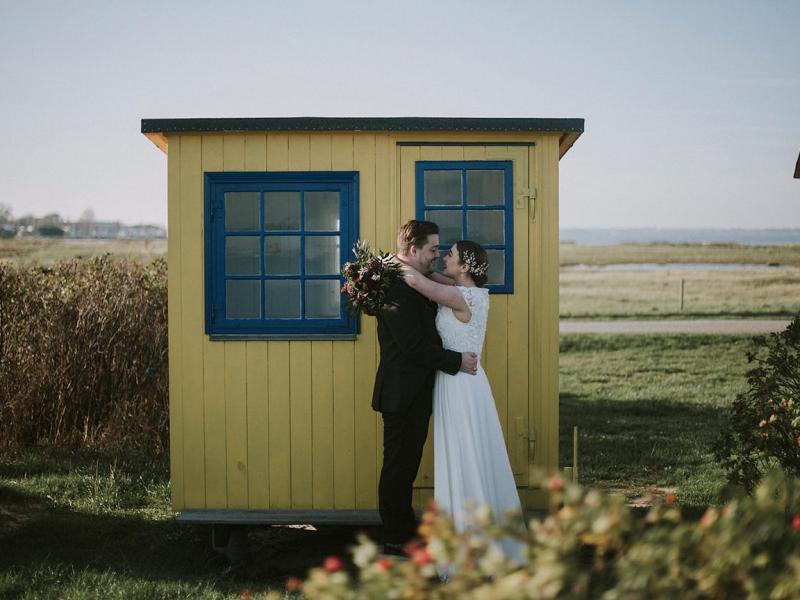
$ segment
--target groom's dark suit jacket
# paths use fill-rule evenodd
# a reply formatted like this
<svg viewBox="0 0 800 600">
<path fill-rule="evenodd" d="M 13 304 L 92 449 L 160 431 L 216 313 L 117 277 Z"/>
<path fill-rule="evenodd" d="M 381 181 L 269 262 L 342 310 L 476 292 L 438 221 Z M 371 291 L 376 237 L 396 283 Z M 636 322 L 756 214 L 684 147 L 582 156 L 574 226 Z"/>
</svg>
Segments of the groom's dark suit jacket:
<svg viewBox="0 0 800 600">
<path fill-rule="evenodd" d="M 380 412 L 404 412 L 423 390 L 432 390 L 436 371 L 441 370 L 452 375 L 459 371 L 461 364 L 461 353 L 444 349 L 435 327 L 436 305 L 408 286 L 402 279 L 398 279 L 388 291 L 386 302 L 377 317 L 377 331 L 380 348 L 380 361 L 376 376 L 371 408 Z M 431 392 L 424 396 L 431 403 Z"/>
</svg>

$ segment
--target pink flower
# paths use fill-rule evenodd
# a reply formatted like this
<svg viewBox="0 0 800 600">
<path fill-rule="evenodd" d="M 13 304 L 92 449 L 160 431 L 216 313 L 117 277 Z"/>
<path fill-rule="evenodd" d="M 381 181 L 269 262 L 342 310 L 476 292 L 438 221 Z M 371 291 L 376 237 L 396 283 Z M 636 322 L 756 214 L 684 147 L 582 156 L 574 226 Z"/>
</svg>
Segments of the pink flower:
<svg viewBox="0 0 800 600">
<path fill-rule="evenodd" d="M 562 480 L 558 477 L 553 477 L 549 478 L 547 487 L 551 491 L 559 491 L 563 488 L 563 484 Z"/>
<path fill-rule="evenodd" d="M 426 548 L 422 547 L 415 550 L 411 553 L 411 559 L 412 563 L 418 566 L 423 566 L 431 562 L 431 557 Z"/>
<path fill-rule="evenodd" d="M 391 561 L 386 558 L 381 558 L 376 561 L 377 566 L 380 570 L 385 572 L 390 570 L 392 565 Z"/>
<path fill-rule="evenodd" d="M 701 518 L 699 522 L 703 527 L 707 527 L 714 523 L 717 516 L 715 511 L 711 509 L 708 509 Z"/>
<path fill-rule="evenodd" d="M 286 580 L 286 584 L 285 584 L 287 591 L 294 592 L 298 592 L 302 590 L 303 584 L 299 578 L 295 577 L 290 577 Z"/>
<path fill-rule="evenodd" d="M 343 568 L 343 562 L 339 557 L 335 556 L 329 556 L 324 559 L 323 568 L 327 571 L 331 573 L 339 571 Z"/>
</svg>

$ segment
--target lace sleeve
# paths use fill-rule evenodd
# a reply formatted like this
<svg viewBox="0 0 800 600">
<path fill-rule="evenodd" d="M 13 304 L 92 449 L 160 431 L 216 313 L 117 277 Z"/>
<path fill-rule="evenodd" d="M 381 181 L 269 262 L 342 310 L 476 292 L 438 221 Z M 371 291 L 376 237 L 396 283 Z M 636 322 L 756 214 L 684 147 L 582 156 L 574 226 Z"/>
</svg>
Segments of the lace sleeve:
<svg viewBox="0 0 800 600">
<path fill-rule="evenodd" d="M 472 313 L 479 312 L 483 312 L 488 310 L 488 295 L 484 288 L 458 286 L 458 288 L 461 292 L 467 305 Z"/>
<path fill-rule="evenodd" d="M 474 292 L 475 288 L 469 287 L 458 286 L 458 288 L 462 294 L 466 303 L 470 310 L 470 311 L 474 311 L 476 303 L 476 298 Z"/>
</svg>

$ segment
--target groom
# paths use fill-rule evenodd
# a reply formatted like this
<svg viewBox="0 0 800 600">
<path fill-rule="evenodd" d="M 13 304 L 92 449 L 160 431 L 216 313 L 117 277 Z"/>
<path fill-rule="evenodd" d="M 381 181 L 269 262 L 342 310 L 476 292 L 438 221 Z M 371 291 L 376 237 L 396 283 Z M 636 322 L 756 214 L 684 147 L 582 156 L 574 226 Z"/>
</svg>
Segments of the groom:
<svg viewBox="0 0 800 600">
<path fill-rule="evenodd" d="M 412 506 L 412 488 L 420 463 L 432 408 L 432 395 L 436 370 L 453 375 L 460 370 L 474 375 L 477 367 L 477 354 L 444 350 L 435 326 L 436 305 L 411 288 L 400 277 L 388 291 L 385 303 L 377 317 L 377 331 L 380 348 L 380 360 L 373 393 L 372 408 L 382 413 L 384 428 L 383 464 L 379 484 L 379 511 L 384 527 L 384 553 L 402 555 L 404 544 L 415 537 L 417 525 Z M 410 220 L 400 228 L 397 241 L 397 259 L 425 274 L 430 274 L 439 255 L 439 228 L 434 222 Z"/>
</svg>

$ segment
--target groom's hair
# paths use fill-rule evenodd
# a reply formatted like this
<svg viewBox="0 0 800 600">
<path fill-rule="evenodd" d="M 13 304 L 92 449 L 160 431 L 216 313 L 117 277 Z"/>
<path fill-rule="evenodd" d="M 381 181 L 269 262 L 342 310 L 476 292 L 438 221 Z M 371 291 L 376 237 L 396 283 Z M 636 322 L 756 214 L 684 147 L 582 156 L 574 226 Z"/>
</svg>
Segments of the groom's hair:
<svg viewBox="0 0 800 600">
<path fill-rule="evenodd" d="M 428 235 L 439 234 L 439 227 L 435 222 L 415 220 L 412 219 L 405 223 L 399 230 L 397 240 L 397 250 L 399 254 L 408 254 L 412 245 L 419 249 L 423 247 L 427 241 Z"/>
</svg>

